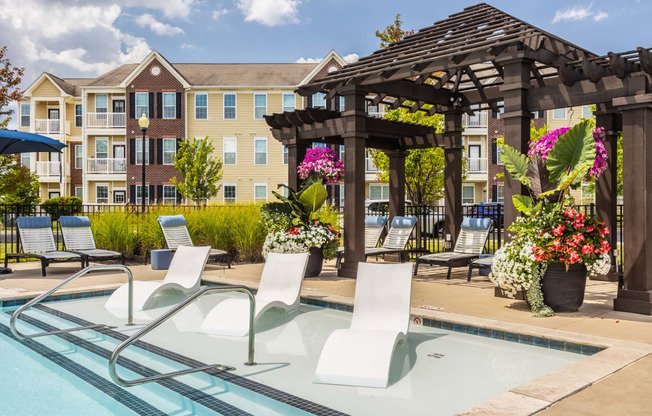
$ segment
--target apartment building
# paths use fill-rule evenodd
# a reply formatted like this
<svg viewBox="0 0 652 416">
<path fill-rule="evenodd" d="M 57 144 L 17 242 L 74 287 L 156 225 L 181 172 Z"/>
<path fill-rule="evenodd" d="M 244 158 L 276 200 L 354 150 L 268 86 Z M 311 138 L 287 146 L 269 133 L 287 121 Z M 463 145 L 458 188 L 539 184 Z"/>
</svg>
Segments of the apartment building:
<svg viewBox="0 0 652 416">
<path fill-rule="evenodd" d="M 333 50 L 319 64 L 217 64 L 169 63 L 159 52 L 153 51 L 141 63 L 123 65 L 94 79 L 61 78 L 45 72 L 28 88 L 19 104 L 19 129 L 47 135 L 69 145 L 62 155 L 42 153 L 21 155 L 22 163 L 31 167 L 40 176 L 42 200 L 56 196 L 73 195 L 81 197 L 86 204 L 133 203 L 140 204 L 144 195 L 146 203 L 170 203 L 183 200 L 170 180 L 179 176 L 172 164 L 181 138 L 209 138 L 213 142 L 214 156 L 223 160 L 222 189 L 213 202 L 231 203 L 267 200 L 278 183 L 287 183 L 287 153 L 281 144 L 272 138 L 263 115 L 302 108 L 306 103 L 294 91 L 296 87 L 342 67 L 346 62 Z M 143 113 L 151 120 L 144 141 L 137 121 Z M 321 106 L 320 97 L 309 97 L 310 106 Z M 146 169 L 146 187 L 142 189 L 142 163 Z M 339 107 L 339 97 L 323 105 Z M 59 170 L 63 173 L 63 181 L 59 181 Z"/>
</svg>

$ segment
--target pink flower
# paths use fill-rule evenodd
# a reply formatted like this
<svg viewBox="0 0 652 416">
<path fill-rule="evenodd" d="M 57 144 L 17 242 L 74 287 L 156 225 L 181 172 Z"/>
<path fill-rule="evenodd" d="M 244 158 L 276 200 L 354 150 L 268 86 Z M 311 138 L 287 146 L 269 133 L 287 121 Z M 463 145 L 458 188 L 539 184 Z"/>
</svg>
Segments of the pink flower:
<svg viewBox="0 0 652 416">
<path fill-rule="evenodd" d="M 581 234 L 577 233 L 579 234 L 574 234 L 572 238 L 573 238 L 574 243 L 578 244 L 582 242 L 584 239 L 584 238 L 583 234 Z"/>
<path fill-rule="evenodd" d="M 593 252 L 594 248 L 594 246 L 590 244 L 587 244 L 582 246 L 582 253 L 584 254 L 588 254 Z"/>
</svg>

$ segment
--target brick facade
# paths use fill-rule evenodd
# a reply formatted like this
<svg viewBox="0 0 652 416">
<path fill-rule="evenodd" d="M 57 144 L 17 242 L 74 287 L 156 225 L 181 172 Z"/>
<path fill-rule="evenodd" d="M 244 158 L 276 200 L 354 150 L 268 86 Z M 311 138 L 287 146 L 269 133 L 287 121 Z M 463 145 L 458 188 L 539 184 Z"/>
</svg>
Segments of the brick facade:
<svg viewBox="0 0 652 416">
<path fill-rule="evenodd" d="M 81 146 L 83 142 L 69 142 L 68 152 L 70 160 L 69 159 L 70 173 L 70 189 L 68 195 L 75 196 L 75 187 L 83 187 L 83 170 L 81 165 L 79 169 L 75 169 L 75 146 Z M 86 161 L 84 157 L 82 162 Z"/>
<path fill-rule="evenodd" d="M 127 201 L 135 204 L 135 185 L 142 185 L 142 166 L 135 164 L 136 138 L 142 138 L 142 133 L 138 121 L 140 115 L 135 113 L 135 92 L 148 92 L 149 116 L 150 123 L 146 135 L 149 145 L 149 162 L 146 166 L 146 183 L 150 188 L 150 202 L 161 202 L 163 197 L 160 187 L 165 184 L 171 184 L 170 179 L 173 177 L 182 178 L 172 165 L 163 165 L 162 154 L 162 138 L 169 138 L 182 139 L 185 134 L 185 91 L 183 85 L 155 58 L 151 63 L 144 68 L 129 84 L 126 89 L 127 97 L 126 103 L 127 123 L 126 127 L 127 135 Z M 170 119 L 162 119 L 162 92 L 176 92 L 176 118 Z M 157 76 L 152 73 L 153 67 L 157 67 L 161 70 Z"/>
</svg>

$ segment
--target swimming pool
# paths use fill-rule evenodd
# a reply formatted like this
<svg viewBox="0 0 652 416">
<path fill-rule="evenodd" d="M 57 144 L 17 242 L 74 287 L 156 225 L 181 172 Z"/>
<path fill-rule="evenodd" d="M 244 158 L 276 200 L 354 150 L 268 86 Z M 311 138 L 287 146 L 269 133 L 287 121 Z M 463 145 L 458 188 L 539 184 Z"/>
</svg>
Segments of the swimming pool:
<svg viewBox="0 0 652 416">
<path fill-rule="evenodd" d="M 136 327 L 124 327 L 124 318 L 111 315 L 104 307 L 105 297 L 52 302 L 28 310 L 17 325 L 26 333 L 91 323 L 105 323 L 118 327 L 114 329 L 89 330 L 28 340 L 16 341 L 8 330 L 9 314 L 0 313 L 0 375 L 0 414 L 5 415 L 216 415 L 337 415 L 456 414 L 532 380 L 583 359 L 583 355 L 419 325 L 411 325 L 407 344 L 397 348 L 393 362 L 389 388 L 380 389 L 314 384 L 312 379 L 323 343 L 333 330 L 350 326 L 350 312 L 302 304 L 298 312 L 287 314 L 270 311 L 257 322 L 255 367 L 246 367 L 247 339 L 207 335 L 196 332 L 202 319 L 219 300 L 236 294 L 213 294 L 200 299 L 143 338 L 143 342 L 127 349 L 118 364 L 119 375 L 129 379 L 198 365 L 218 363 L 237 367 L 234 372 L 210 371 L 125 389 L 118 387 L 109 380 L 107 365 L 108 356 L 120 341 L 166 310 L 175 298 L 161 298 L 161 307 L 135 314 Z"/>
</svg>

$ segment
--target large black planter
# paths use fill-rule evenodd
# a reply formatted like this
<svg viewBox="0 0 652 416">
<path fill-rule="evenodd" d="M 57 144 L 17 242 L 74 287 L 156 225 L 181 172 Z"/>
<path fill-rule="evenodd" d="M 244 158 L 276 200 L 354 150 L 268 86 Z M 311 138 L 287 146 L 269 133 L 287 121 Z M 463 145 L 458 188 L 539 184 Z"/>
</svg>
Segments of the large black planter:
<svg viewBox="0 0 652 416">
<path fill-rule="evenodd" d="M 577 311 L 583 302 L 585 290 L 587 270 L 584 264 L 572 264 L 567 272 L 566 267 L 564 263 L 553 263 L 548 265 L 546 272 L 542 280 L 542 291 L 545 304 L 552 308 L 556 312 L 572 312 Z"/>
<path fill-rule="evenodd" d="M 309 249 L 309 253 L 310 253 L 306 270 L 304 277 L 314 277 L 318 276 L 321 272 L 324 259 L 322 249 L 313 247 Z"/>
</svg>

